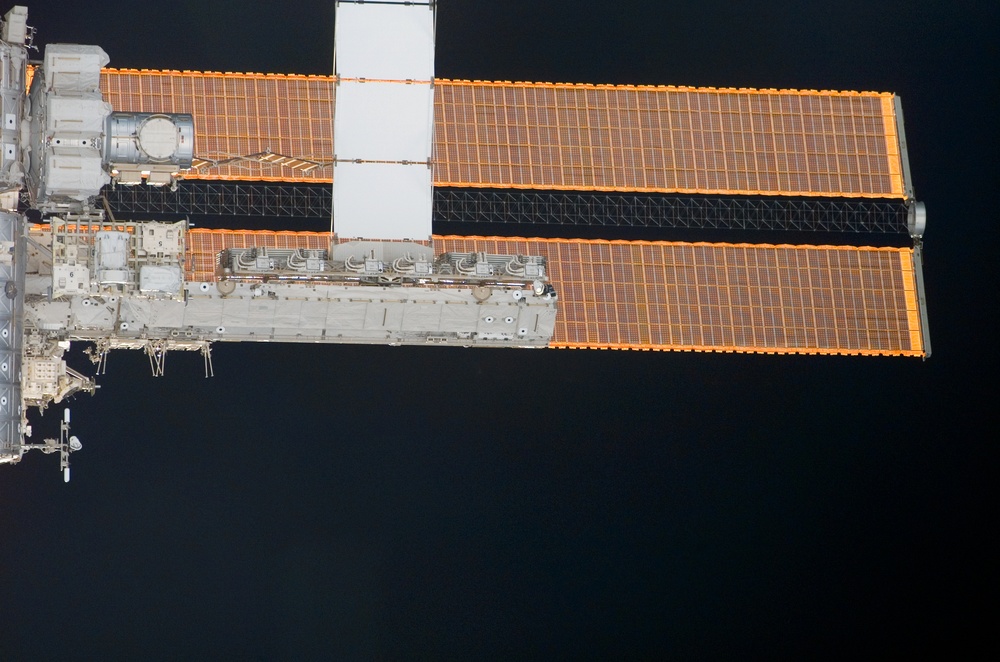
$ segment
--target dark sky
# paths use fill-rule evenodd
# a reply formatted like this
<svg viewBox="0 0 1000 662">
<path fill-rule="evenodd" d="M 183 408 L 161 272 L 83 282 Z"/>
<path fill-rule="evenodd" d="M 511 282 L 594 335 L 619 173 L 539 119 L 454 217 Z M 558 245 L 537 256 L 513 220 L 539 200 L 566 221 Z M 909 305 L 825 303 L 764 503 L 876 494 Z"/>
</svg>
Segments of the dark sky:
<svg viewBox="0 0 1000 662">
<path fill-rule="evenodd" d="M 73 400 L 74 429 L 85 445 L 65 486 L 52 456 L 30 455 L 18 467 L 0 467 L 0 659 L 517 659 L 560 658 L 781 659 L 957 651 L 978 642 L 996 648 L 981 619 L 996 620 L 996 211 L 997 3 L 835 2 L 814 7 L 798 2 L 630 1 L 626 10 L 589 0 L 481 2 L 446 0 L 439 9 L 437 71 L 440 77 L 581 82 L 884 90 L 902 95 L 916 192 L 930 209 L 925 265 L 934 355 L 930 360 L 626 352 L 217 344 L 214 379 L 205 380 L 199 356 L 170 355 L 165 378 L 153 379 L 139 353 L 114 353 L 97 396 Z M 114 66 L 326 74 L 331 70 L 333 2 L 94 3 L 49 1 L 29 7 L 40 41 L 102 44 Z"/>
</svg>

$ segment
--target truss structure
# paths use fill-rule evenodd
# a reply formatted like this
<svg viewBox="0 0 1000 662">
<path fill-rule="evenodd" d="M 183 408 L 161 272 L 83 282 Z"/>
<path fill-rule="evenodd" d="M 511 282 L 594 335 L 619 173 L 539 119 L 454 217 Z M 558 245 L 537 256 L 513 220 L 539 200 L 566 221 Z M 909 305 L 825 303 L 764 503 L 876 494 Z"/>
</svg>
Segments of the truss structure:
<svg viewBox="0 0 1000 662">
<path fill-rule="evenodd" d="M 902 200 L 694 196 L 616 193 L 436 188 L 433 199 L 433 223 L 672 228 L 734 230 L 765 230 L 842 233 L 905 234 L 908 230 L 908 206 Z M 174 191 L 164 187 L 129 187 L 105 188 L 104 196 L 114 214 L 290 217 L 328 219 L 332 212 L 332 195 L 328 186 L 303 184 L 191 181 Z"/>
</svg>

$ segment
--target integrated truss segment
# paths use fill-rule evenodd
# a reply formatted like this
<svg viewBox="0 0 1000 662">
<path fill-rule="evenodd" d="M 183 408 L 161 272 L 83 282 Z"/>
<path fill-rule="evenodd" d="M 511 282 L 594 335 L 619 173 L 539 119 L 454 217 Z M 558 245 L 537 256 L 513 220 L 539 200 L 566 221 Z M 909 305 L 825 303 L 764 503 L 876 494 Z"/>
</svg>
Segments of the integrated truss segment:
<svg viewBox="0 0 1000 662">
<path fill-rule="evenodd" d="M 494 187 L 742 195 L 904 198 L 910 195 L 901 143 L 902 125 L 894 94 L 880 93 L 460 81 L 434 80 L 435 145 L 433 181 L 436 186 Z M 195 116 L 197 153 L 204 161 L 187 178 L 250 181 L 329 182 L 332 177 L 333 150 L 332 119 L 334 77 L 108 69 L 102 77 L 102 89 L 115 108 L 125 111 L 191 113 Z M 231 158 L 263 153 L 292 157 L 312 167 L 299 169 L 256 159 L 212 165 Z"/>
<path fill-rule="evenodd" d="M 96 343 L 95 362 L 100 363 L 111 348 L 145 349 L 157 374 L 162 374 L 165 354 L 170 350 L 200 350 L 207 356 L 208 343 L 216 341 L 261 341 L 414 344 L 456 344 L 466 346 L 544 347 L 549 343 L 556 318 L 556 293 L 547 282 L 544 257 L 454 250 L 434 256 L 431 248 L 408 242 L 369 242 L 363 259 L 355 259 L 356 242 L 337 244 L 331 234 L 244 233 L 208 255 L 205 240 L 192 245 L 184 223 L 114 223 L 99 219 L 54 219 L 50 225 L 30 228 L 25 288 L 24 331 L 39 348 L 37 377 L 45 405 L 93 383 L 66 378 L 62 352 L 74 339 Z M 421 248 L 433 257 L 425 261 Z"/>
<path fill-rule="evenodd" d="M 549 281 L 559 296 L 559 311 L 551 348 L 628 349 L 820 354 L 924 356 L 928 350 L 913 249 L 840 246 L 807 246 L 435 236 L 435 253 L 453 252 L 537 255 L 544 257 Z M 265 246 L 287 249 L 321 249 L 329 237 L 324 233 L 192 229 L 189 233 L 189 280 L 209 281 L 217 277 L 217 255 L 230 247 Z"/>
</svg>

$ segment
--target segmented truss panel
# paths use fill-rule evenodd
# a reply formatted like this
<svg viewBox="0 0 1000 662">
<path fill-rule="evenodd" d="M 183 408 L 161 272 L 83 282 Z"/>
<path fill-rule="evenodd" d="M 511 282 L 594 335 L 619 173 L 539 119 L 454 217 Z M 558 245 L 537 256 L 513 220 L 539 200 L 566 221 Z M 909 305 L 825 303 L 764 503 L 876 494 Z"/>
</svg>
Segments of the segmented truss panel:
<svg viewBox="0 0 1000 662">
<path fill-rule="evenodd" d="M 924 355 L 912 249 L 661 242 L 540 239 L 435 236 L 435 250 L 545 255 L 550 279 L 559 296 L 559 313 L 552 348 L 628 349 L 859 355 Z M 193 229 L 188 233 L 192 279 L 214 280 L 216 255 L 224 248 L 257 246 L 326 248 L 327 234 Z"/>
<path fill-rule="evenodd" d="M 893 95 L 886 93 L 694 88 L 457 81 L 435 80 L 435 142 L 434 185 L 443 186 L 686 193 L 861 197 L 906 197 Z M 329 182 L 332 176 L 332 77 L 311 76 L 120 70 L 105 70 L 101 87 L 117 111 L 186 112 L 195 114 L 196 154 L 202 160 L 188 178 L 254 181 Z M 274 154 L 297 158 L 300 168 L 281 166 L 280 160 L 211 164 L 231 157 Z"/>
<path fill-rule="evenodd" d="M 689 196 L 635 193 L 515 190 L 505 189 L 436 188 L 433 197 L 433 222 L 528 224 L 578 226 L 637 227 L 885 233 L 905 234 L 908 230 L 908 207 L 904 200 L 825 198 Z M 230 215 L 296 218 L 331 218 L 332 188 L 323 184 L 239 182 L 186 182 L 174 192 L 167 187 L 133 186 L 106 187 L 102 193 L 116 216 L 141 213 L 182 217 L 194 215 Z"/>
</svg>

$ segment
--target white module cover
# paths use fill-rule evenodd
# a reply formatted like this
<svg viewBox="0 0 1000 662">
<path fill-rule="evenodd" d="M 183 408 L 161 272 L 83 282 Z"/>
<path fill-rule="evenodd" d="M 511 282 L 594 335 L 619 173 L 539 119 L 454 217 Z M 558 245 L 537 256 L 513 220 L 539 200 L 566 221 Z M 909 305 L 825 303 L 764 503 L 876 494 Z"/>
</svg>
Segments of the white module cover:
<svg viewBox="0 0 1000 662">
<path fill-rule="evenodd" d="M 51 132 L 70 132 L 86 134 L 103 134 L 106 119 L 112 110 L 110 104 L 99 98 L 89 97 L 85 98 L 52 95 L 48 98 L 47 107 L 47 129 Z"/>
<path fill-rule="evenodd" d="M 95 234 L 96 263 L 100 269 L 121 269 L 126 268 L 129 249 L 129 235 L 123 232 L 111 231 L 100 231 Z"/>
<path fill-rule="evenodd" d="M 179 294 L 183 281 L 180 267 L 175 265 L 145 265 L 140 268 L 140 292 L 147 294 L 163 294 L 174 296 Z"/>
<path fill-rule="evenodd" d="M 336 111 L 334 125 L 335 156 L 339 160 L 361 159 L 383 161 L 425 161 L 432 155 L 433 91 L 430 85 L 371 82 L 356 82 L 344 81 L 336 86 Z"/>
<path fill-rule="evenodd" d="M 152 159 L 158 161 L 169 159 L 177 150 L 180 137 L 179 131 L 170 118 L 154 116 L 142 123 L 139 128 L 137 136 L 140 148 Z"/>
<path fill-rule="evenodd" d="M 179 256 L 183 251 L 183 246 L 181 242 L 185 225 L 183 221 L 172 224 L 158 223 L 150 223 L 142 225 L 136 232 L 139 248 L 146 254 L 160 256 Z"/>
<path fill-rule="evenodd" d="M 354 78 L 432 81 L 434 74 L 434 13 L 429 2 L 415 2 L 411 4 L 367 0 L 363 3 L 337 2 L 335 30 L 335 74 L 342 78 Z"/>
<path fill-rule="evenodd" d="M 15 44 L 25 44 L 27 37 L 27 8 L 22 6 L 15 6 L 5 15 L 2 27 L 0 30 L 0 39 Z"/>
<path fill-rule="evenodd" d="M 97 150 L 89 147 L 77 147 L 53 147 L 48 150 L 44 163 L 44 173 L 45 191 L 47 195 L 63 196 L 82 201 L 98 194 L 101 188 L 111 179 L 103 169 L 101 155 Z"/>
<path fill-rule="evenodd" d="M 90 93 L 99 91 L 100 70 L 110 62 L 108 55 L 99 46 L 67 44 L 50 44 L 45 47 L 44 66 L 46 89 L 61 93 Z"/>
<path fill-rule="evenodd" d="M 431 223 L 433 194 L 431 169 L 425 164 L 366 163 L 362 164 L 340 162 L 335 166 L 333 179 L 334 229 L 340 238 L 397 239 L 428 240 L 432 233 Z"/>
</svg>

